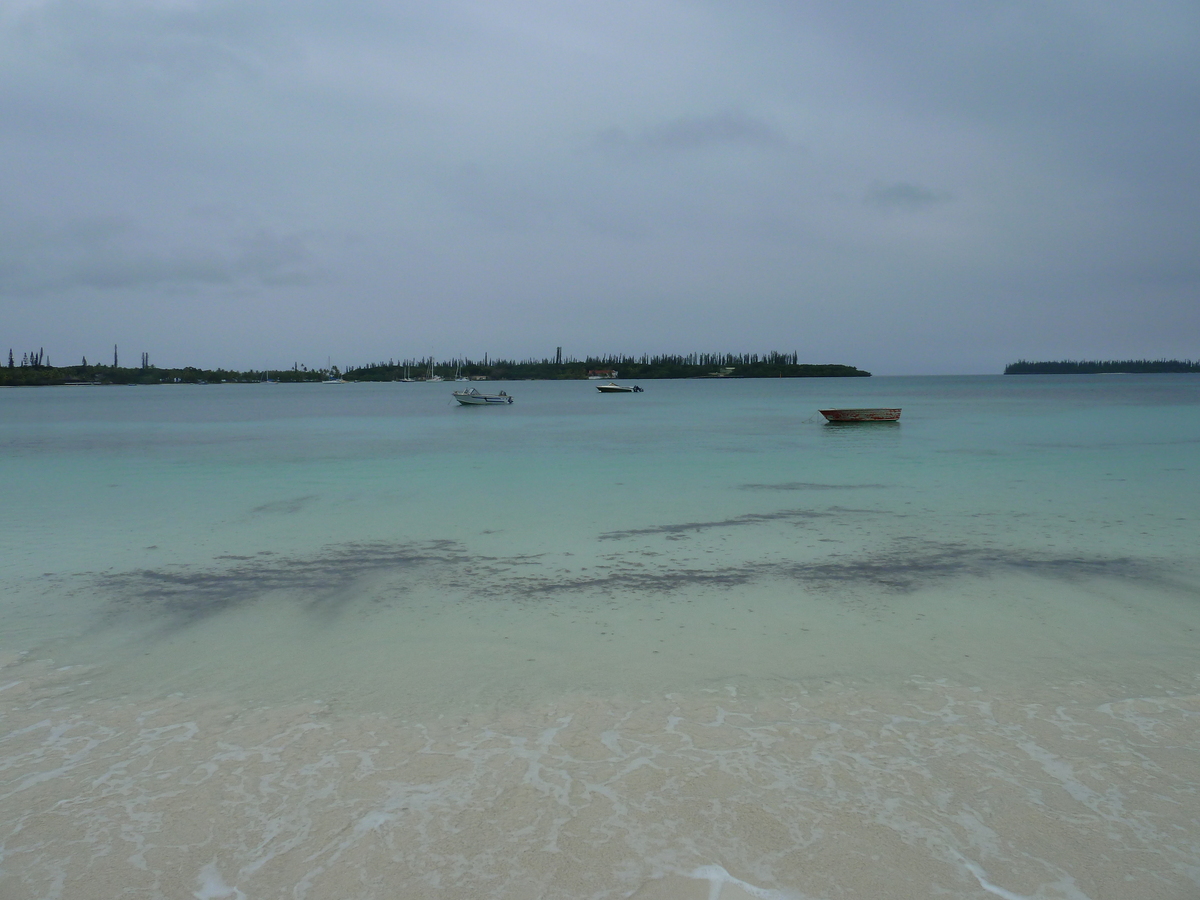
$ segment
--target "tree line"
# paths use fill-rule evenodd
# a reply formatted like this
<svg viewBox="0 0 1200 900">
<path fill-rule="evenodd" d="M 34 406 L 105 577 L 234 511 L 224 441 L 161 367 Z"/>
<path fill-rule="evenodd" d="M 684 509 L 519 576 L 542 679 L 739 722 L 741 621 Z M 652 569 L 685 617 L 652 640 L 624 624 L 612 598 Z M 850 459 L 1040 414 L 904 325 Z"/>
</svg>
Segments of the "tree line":
<svg viewBox="0 0 1200 900">
<path fill-rule="evenodd" d="M 1078 361 L 1070 360 L 1037 362 L 1022 360 L 1007 365 L 1004 371 L 1005 375 L 1039 374 L 1134 374 L 1157 373 L 1193 373 L 1200 372 L 1200 362 L 1162 359 L 1156 360 L 1138 360 Z"/>
<path fill-rule="evenodd" d="M 489 380 L 573 380 L 591 377 L 633 379 L 720 377 L 825 377 L 870 376 L 869 372 L 845 364 L 800 364 L 796 353 L 771 352 L 764 354 L 740 354 L 630 355 L 614 354 L 581 358 L 567 357 L 516 360 L 485 358 L 481 360 L 462 358 L 437 363 L 430 358 L 390 360 L 347 369 L 343 376 L 347 380 L 365 381 L 422 380 L 434 375 L 443 378 L 462 377 Z"/>
<path fill-rule="evenodd" d="M 184 384 L 276 382 L 318 382 L 338 377 L 348 381 L 375 381 L 428 380 L 432 375 L 447 380 L 458 377 L 486 380 L 566 380 L 592 377 L 633 379 L 716 377 L 751 378 L 774 377 L 827 377 L 870 376 L 869 372 L 848 365 L 799 363 L 797 353 L 645 355 L 612 354 L 600 356 L 513 360 L 457 358 L 439 361 L 431 357 L 382 361 L 340 370 L 337 366 L 311 369 L 296 362 L 290 369 L 237 370 L 158 366 L 151 363 L 148 353 L 142 353 L 139 367 L 120 367 L 118 351 L 114 346 L 112 364 L 90 364 L 85 356 L 79 365 L 54 367 L 42 350 L 24 353 L 19 363 L 10 349 L 7 367 L 0 367 L 0 385 L 19 386 L 78 384 Z"/>
</svg>

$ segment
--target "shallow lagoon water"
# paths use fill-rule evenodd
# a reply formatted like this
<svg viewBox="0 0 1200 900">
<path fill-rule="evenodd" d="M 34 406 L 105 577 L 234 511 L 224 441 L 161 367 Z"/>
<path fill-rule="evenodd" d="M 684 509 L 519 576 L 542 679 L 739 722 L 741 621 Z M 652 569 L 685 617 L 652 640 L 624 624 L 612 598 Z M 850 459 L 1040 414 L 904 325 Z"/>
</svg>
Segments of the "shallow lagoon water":
<svg viewBox="0 0 1200 900">
<path fill-rule="evenodd" d="M 1190 376 L 651 381 L 642 395 L 601 395 L 584 382 L 510 384 L 511 408 L 457 408 L 446 384 L 236 385 L 13 390 L 0 393 L 0 472 L 6 492 L 0 687 L 0 886 L 16 896 L 383 897 L 873 897 L 1184 898 L 1200 893 L 1200 698 L 1200 527 L 1200 382 Z M 826 426 L 815 411 L 822 406 L 903 406 L 900 424 Z"/>
</svg>

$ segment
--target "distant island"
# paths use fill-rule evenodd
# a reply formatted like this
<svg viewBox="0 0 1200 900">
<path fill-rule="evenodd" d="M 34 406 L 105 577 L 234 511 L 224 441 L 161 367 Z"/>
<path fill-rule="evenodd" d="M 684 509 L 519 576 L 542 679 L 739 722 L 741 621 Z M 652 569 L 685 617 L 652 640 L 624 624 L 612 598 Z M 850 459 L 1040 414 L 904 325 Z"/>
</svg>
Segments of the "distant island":
<svg viewBox="0 0 1200 900">
<path fill-rule="evenodd" d="M 1200 373 L 1200 362 L 1173 360 L 1075 361 L 1067 360 L 1061 361 L 1033 362 L 1022 360 L 1005 366 L 1004 375 L 1049 374 L 1135 374 L 1158 373 Z"/>
<path fill-rule="evenodd" d="M 85 358 L 78 366 L 53 367 L 42 350 L 24 354 L 19 361 L 10 350 L 7 366 L 0 366 L 0 386 L 205 384 L 278 382 L 282 383 L 319 382 L 333 379 L 360 382 L 451 380 L 457 377 L 475 380 L 543 380 L 737 378 L 869 377 L 871 373 L 852 366 L 836 364 L 800 364 L 796 353 L 659 355 L 590 357 L 581 360 L 562 357 L 561 352 L 553 359 L 515 361 L 500 359 L 435 361 L 431 358 L 380 362 L 340 369 L 336 366 L 311 369 L 296 362 L 290 369 L 246 370 L 159 367 L 150 363 L 148 354 L 142 354 L 140 366 L 122 367 L 114 347 L 113 364 L 89 364 Z"/>
</svg>

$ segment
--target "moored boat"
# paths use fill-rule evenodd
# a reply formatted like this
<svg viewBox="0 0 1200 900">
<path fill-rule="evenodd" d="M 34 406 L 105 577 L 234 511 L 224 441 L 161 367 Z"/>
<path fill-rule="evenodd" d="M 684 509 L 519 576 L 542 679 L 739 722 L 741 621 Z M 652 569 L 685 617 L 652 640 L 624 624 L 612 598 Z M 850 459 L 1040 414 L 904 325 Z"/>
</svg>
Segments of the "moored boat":
<svg viewBox="0 0 1200 900">
<path fill-rule="evenodd" d="M 597 385 L 597 390 L 603 393 L 625 393 L 644 392 L 639 386 L 619 385 L 613 382 L 606 385 Z"/>
<path fill-rule="evenodd" d="M 818 411 L 831 423 L 884 422 L 895 422 L 900 418 L 901 408 L 851 408 L 849 409 L 823 409 Z"/>
<path fill-rule="evenodd" d="M 501 391 L 497 394 L 483 394 L 475 388 L 467 390 L 454 391 L 453 396 L 461 405 L 497 405 L 513 403 L 513 397 Z"/>
</svg>

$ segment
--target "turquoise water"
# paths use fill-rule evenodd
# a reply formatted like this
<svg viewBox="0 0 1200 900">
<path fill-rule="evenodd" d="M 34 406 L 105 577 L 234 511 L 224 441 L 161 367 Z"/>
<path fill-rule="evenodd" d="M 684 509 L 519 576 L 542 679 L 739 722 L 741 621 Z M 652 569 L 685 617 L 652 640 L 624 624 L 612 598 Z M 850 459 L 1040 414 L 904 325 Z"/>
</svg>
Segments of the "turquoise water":
<svg viewBox="0 0 1200 900">
<path fill-rule="evenodd" d="M 0 482 L 5 486 L 0 663 L 0 888 L 21 896 L 94 897 L 98 878 L 133 896 L 563 897 L 706 896 L 718 886 L 770 897 L 1193 897 L 1200 891 L 1200 830 L 1195 813 L 1200 662 L 1200 380 L 1187 376 L 648 381 L 641 395 L 602 395 L 582 382 L 508 383 L 512 407 L 458 408 L 447 384 L 237 385 L 9 390 L 0 394 Z M 823 406 L 903 406 L 899 424 L 828 426 L 816 413 Z"/>
</svg>

